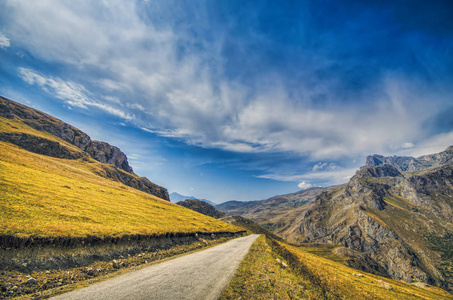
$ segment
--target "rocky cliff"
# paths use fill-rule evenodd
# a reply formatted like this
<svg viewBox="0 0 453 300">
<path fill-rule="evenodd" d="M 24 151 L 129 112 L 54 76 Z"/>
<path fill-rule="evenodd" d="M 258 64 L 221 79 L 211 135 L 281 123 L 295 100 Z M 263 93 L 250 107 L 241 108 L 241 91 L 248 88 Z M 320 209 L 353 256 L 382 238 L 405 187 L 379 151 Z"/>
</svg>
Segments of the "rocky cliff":
<svg viewBox="0 0 453 300">
<path fill-rule="evenodd" d="M 386 164 L 394 167 L 400 171 L 408 171 L 410 172 L 424 170 L 437 167 L 444 166 L 442 165 L 453 163 L 453 146 L 449 146 L 445 151 L 435 154 L 428 155 L 417 157 L 419 158 L 410 157 L 390 156 L 386 157 L 379 155 L 374 155 L 366 157 L 366 166 L 376 166 Z"/>
<path fill-rule="evenodd" d="M 0 96 L 0 116 L 10 119 L 19 118 L 25 124 L 39 131 L 45 131 L 70 143 L 87 153 L 93 158 L 100 162 L 111 164 L 129 173 L 133 173 L 132 169 L 129 165 L 125 154 L 120 149 L 105 142 L 94 141 L 85 133 L 76 128 L 49 115 L 12 101 Z M 21 139 L 24 140 L 25 136 Z"/>
<path fill-rule="evenodd" d="M 376 271 L 383 272 L 395 279 L 411 282 L 422 282 L 433 283 L 449 290 L 453 288 L 452 262 L 449 256 L 450 251 L 447 245 L 451 245 L 451 238 L 453 231 L 453 172 L 452 153 L 453 147 L 449 147 L 446 151 L 417 158 L 403 157 L 384 157 L 375 155 L 367 158 L 366 166 L 362 167 L 347 184 L 319 195 L 314 205 L 304 213 L 298 226 L 299 238 L 305 241 L 335 243 L 358 251 L 377 266 Z"/>
<path fill-rule="evenodd" d="M 23 127 L 9 126 L 0 131 L 0 141 L 8 142 L 16 145 L 26 150 L 36 153 L 59 158 L 72 159 L 93 159 L 108 166 L 103 167 L 99 175 L 116 180 L 130 186 L 159 197 L 166 200 L 170 200 L 166 189 L 153 183 L 146 178 L 137 176 L 128 162 L 126 155 L 118 148 L 107 143 L 93 140 L 85 133 L 70 125 L 49 115 L 2 97 L 0 97 L 0 117 L 4 118 L 6 124 L 9 124 L 7 120 L 17 122 Z"/>
</svg>

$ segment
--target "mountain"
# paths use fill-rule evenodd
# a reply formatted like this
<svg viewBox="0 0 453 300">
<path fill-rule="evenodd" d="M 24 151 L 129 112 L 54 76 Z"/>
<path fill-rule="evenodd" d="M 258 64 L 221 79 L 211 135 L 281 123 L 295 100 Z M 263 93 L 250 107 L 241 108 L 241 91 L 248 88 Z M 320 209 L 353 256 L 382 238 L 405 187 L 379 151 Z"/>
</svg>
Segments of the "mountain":
<svg viewBox="0 0 453 300">
<path fill-rule="evenodd" d="M 297 224 L 301 215 L 313 204 L 317 196 L 322 193 L 335 188 L 335 186 L 331 187 L 315 187 L 284 195 L 275 196 L 265 200 L 244 202 L 238 201 L 230 201 L 214 206 L 219 210 L 224 212 L 228 216 L 239 215 L 249 219 L 277 234 L 281 232 L 285 233 L 285 238 L 289 238 L 287 231 L 291 229 L 292 224 Z"/>
<path fill-rule="evenodd" d="M 74 246 L 95 241 L 99 243 L 109 243 L 124 237 L 126 241 L 149 239 L 161 235 L 179 234 L 180 236 L 204 232 L 234 232 L 240 230 L 228 224 L 197 213 L 169 202 L 167 190 L 142 177 L 137 176 L 127 162 L 127 158 L 121 150 L 106 143 L 91 140 L 89 136 L 74 127 L 46 114 L 4 98 L 0 98 L 0 224 L 0 250 L 10 247 L 31 249 L 33 245 L 55 246 L 68 245 Z M 14 263 L 8 255 L 0 255 L 0 265 Z M 27 250 L 31 256 L 34 250 Z M 60 252 L 50 251 L 50 254 Z"/>
<path fill-rule="evenodd" d="M 404 157 L 396 156 L 386 157 L 379 155 L 374 155 L 366 157 L 366 162 L 365 166 L 376 166 L 380 165 L 385 164 L 395 167 L 400 172 L 408 171 L 410 172 L 423 170 L 438 167 L 440 167 L 444 165 L 453 163 L 453 146 L 449 146 L 445 151 L 435 154 L 421 156 L 417 158 L 409 157 Z"/>
<path fill-rule="evenodd" d="M 441 153 L 414 158 L 410 157 L 386 157 L 375 155 L 366 158 L 366 165 L 358 170 L 348 183 L 320 194 L 312 206 L 306 210 L 299 220 L 286 230 L 279 232 L 282 237 L 290 237 L 298 241 L 329 243 L 341 245 L 359 253 L 369 261 L 374 262 L 376 271 L 383 272 L 392 278 L 412 282 L 422 282 L 435 284 L 451 291 L 453 287 L 453 170 L 453 147 L 449 147 Z"/>
<path fill-rule="evenodd" d="M 185 196 L 180 194 L 176 192 L 172 192 L 169 196 L 171 202 L 176 203 L 185 200 L 189 199 L 192 200 L 199 200 L 207 203 L 211 205 L 215 206 L 216 204 L 208 200 L 204 199 L 199 199 L 192 196 Z"/>
<path fill-rule="evenodd" d="M 222 212 L 216 209 L 210 204 L 201 200 L 193 199 L 188 199 L 175 203 L 177 204 L 198 212 L 202 214 L 216 218 L 221 218 L 225 216 L 225 213 Z"/>
<path fill-rule="evenodd" d="M 163 199 L 170 200 L 166 189 L 150 181 L 146 178 L 137 176 L 128 163 L 126 155 L 118 148 L 107 143 L 93 140 L 85 133 L 76 128 L 49 115 L 2 97 L 0 97 L 0 117 L 3 118 L 4 124 L 0 133 L 0 141 L 11 143 L 16 145 L 25 150 L 58 158 L 75 160 L 80 159 L 86 160 L 93 159 L 104 164 L 97 172 L 100 176 L 118 181 L 124 184 L 135 188 Z"/>
</svg>

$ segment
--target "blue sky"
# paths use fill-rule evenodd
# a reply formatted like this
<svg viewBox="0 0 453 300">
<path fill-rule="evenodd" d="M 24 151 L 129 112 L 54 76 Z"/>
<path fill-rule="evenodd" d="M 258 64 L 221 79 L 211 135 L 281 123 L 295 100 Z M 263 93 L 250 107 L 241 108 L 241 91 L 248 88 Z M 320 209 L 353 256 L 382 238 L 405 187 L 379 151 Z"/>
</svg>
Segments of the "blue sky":
<svg viewBox="0 0 453 300">
<path fill-rule="evenodd" d="M 95 139 L 108 142 L 119 147 L 127 154 L 135 172 L 175 192 L 219 202 L 230 200 L 256 200 L 313 186 L 324 186 L 346 182 L 369 154 L 400 155 L 420 155 L 441 151 L 453 142 L 453 3 L 449 1 L 286 1 L 146 1 L 7 1 L 0 2 L 0 94 L 53 115 L 83 130 Z"/>
</svg>

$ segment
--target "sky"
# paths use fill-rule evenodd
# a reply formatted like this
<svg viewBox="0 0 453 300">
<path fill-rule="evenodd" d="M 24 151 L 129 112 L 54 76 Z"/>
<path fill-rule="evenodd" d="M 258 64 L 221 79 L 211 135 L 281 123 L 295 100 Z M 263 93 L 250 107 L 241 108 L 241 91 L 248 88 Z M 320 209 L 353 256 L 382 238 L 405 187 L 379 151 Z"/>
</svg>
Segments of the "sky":
<svg viewBox="0 0 453 300">
<path fill-rule="evenodd" d="M 453 144 L 453 2 L 449 0 L 313 1 L 197 1 L 100 1 L 15 1 L 0 1 L 0 95 L 48 113 L 86 132 L 94 139 L 108 142 L 125 152 L 135 172 L 174 192 L 219 203 L 229 200 L 258 200 L 307 188 L 345 183 L 371 154 L 416 156 L 438 152 Z"/>
</svg>

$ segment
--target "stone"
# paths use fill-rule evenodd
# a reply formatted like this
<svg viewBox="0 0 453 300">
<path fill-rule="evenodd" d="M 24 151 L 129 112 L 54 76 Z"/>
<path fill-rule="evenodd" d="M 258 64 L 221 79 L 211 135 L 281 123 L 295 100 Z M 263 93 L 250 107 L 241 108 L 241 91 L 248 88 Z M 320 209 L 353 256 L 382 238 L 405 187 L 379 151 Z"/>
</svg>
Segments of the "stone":
<svg viewBox="0 0 453 300">
<path fill-rule="evenodd" d="M 37 283 L 37 280 L 32 277 L 31 277 L 25 282 L 28 284 L 33 284 Z"/>
<path fill-rule="evenodd" d="M 112 263 L 112 267 L 116 269 L 119 269 L 120 267 L 117 261 L 115 260 L 113 260 Z"/>
<path fill-rule="evenodd" d="M 93 276 L 91 275 L 95 275 L 95 272 L 93 268 L 87 268 L 87 269 L 86 271 L 87 275 Z"/>
<path fill-rule="evenodd" d="M 394 288 L 388 283 L 382 280 L 378 280 L 379 285 L 380 283 L 381 288 L 383 288 L 387 290 L 394 290 Z"/>
</svg>

